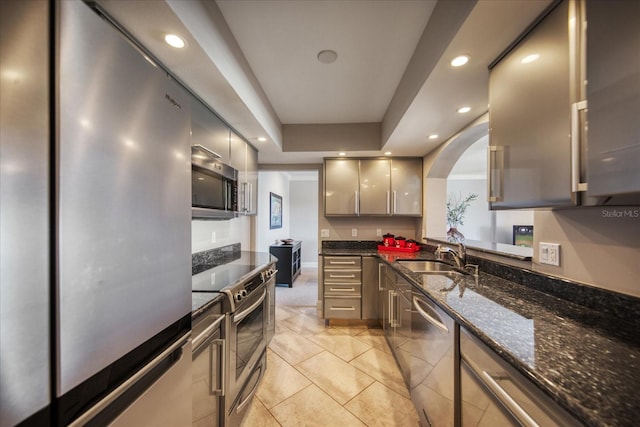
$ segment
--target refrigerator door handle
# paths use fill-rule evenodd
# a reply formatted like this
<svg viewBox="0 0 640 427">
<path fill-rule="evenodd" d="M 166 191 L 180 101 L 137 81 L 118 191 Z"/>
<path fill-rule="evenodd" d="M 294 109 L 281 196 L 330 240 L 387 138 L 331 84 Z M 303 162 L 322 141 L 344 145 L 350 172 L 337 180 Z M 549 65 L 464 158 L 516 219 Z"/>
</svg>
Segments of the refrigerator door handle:
<svg viewBox="0 0 640 427">
<path fill-rule="evenodd" d="M 103 399 L 93 406 L 87 411 L 81 415 L 68 426 L 71 427 L 80 427 L 84 425 L 109 406 L 153 369 L 169 357 L 177 350 L 182 350 L 180 358 L 184 357 L 184 352 L 181 348 L 189 343 L 191 332 L 189 332 L 176 341 L 169 347 L 124 382 L 110 393 Z"/>
</svg>

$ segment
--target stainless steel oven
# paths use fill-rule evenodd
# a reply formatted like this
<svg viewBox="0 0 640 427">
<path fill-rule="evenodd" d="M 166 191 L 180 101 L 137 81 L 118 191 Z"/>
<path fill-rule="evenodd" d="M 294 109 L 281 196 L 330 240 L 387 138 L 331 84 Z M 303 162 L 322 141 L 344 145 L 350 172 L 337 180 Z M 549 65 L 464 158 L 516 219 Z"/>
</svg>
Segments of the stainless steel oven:
<svg viewBox="0 0 640 427">
<path fill-rule="evenodd" d="M 235 169 L 219 160 L 217 154 L 200 145 L 193 145 L 192 150 L 192 217 L 204 219 L 229 219 L 237 216 L 238 207 L 237 202 L 238 197 L 237 178 L 238 173 Z"/>
<path fill-rule="evenodd" d="M 225 406 L 227 425 L 234 425 L 242 419 L 266 367 L 267 323 L 269 307 L 268 306 L 267 289 L 263 281 L 259 286 L 244 295 L 236 294 L 234 298 L 241 298 L 241 303 L 237 305 L 237 310 L 227 317 L 227 333 L 228 389 Z"/>
</svg>

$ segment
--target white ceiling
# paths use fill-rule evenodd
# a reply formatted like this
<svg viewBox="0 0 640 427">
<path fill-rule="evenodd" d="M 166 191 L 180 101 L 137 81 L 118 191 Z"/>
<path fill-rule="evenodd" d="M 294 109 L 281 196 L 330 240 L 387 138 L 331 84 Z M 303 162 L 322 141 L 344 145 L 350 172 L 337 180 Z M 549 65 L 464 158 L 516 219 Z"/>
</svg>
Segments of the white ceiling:
<svg viewBox="0 0 640 427">
<path fill-rule="evenodd" d="M 435 2 L 431 0 L 242 0 L 217 0 L 140 0 L 134 1 L 98 0 L 111 15 L 175 74 L 258 149 L 260 163 L 320 163 L 323 156 L 335 156 L 336 152 L 282 152 L 281 124 L 382 122 L 424 29 L 429 27 Z M 389 134 L 380 151 L 353 153 L 349 155 L 380 155 L 388 149 L 395 155 L 423 156 L 487 111 L 488 65 L 504 49 L 543 11 L 552 0 L 480 0 L 476 4 Z M 172 30 L 187 39 L 188 47 L 178 52 L 162 43 L 162 35 Z M 321 49 L 334 49 L 339 55 L 334 64 L 320 64 L 315 57 Z M 470 54 L 471 60 L 467 66 L 454 70 L 449 64 L 451 58 L 462 53 Z M 471 105 L 472 111 L 464 116 L 455 111 L 462 105 Z M 435 141 L 426 139 L 431 132 L 440 135 Z M 257 137 L 267 137 L 267 142 L 259 142 Z"/>
<path fill-rule="evenodd" d="M 218 0 L 217 3 L 248 62 L 283 124 L 381 122 L 391 99 L 431 14 L 436 1 L 404 1 L 366 0 L 310 1 Z M 334 64 L 322 64 L 317 59 L 318 51 L 332 48 L 339 56 Z"/>
</svg>

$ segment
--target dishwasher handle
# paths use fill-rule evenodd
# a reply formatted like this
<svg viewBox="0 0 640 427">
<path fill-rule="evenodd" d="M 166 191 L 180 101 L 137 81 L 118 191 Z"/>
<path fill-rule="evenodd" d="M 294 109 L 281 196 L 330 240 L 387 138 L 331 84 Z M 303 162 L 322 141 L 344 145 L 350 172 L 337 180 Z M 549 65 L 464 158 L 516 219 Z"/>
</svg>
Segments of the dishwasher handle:
<svg viewBox="0 0 640 427">
<path fill-rule="evenodd" d="M 531 417 L 508 393 L 505 389 L 501 387 L 491 374 L 484 370 L 482 372 L 482 377 L 485 383 L 494 394 L 509 410 L 519 421 L 527 427 L 539 427 L 539 424 L 534 420 Z"/>
<path fill-rule="evenodd" d="M 446 334 L 450 332 L 446 325 L 425 311 L 421 305 L 425 303 L 420 299 L 415 296 L 413 298 L 413 304 L 417 311 L 423 318 Z"/>
</svg>

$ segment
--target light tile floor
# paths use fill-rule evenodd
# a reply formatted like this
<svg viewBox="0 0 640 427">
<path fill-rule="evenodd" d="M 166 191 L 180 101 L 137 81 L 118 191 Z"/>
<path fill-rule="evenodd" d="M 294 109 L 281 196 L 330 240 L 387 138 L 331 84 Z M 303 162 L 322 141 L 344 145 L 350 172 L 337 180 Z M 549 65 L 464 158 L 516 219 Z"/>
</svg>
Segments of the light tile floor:
<svg viewBox="0 0 640 427">
<path fill-rule="evenodd" d="M 365 327 L 350 327 L 328 326 L 317 316 L 315 307 L 306 306 L 280 305 L 276 304 L 276 333 L 267 352 L 267 370 L 241 427 L 261 426 L 367 426 L 410 427 L 419 426 L 418 417 L 412 404 L 398 368 L 387 344 L 381 329 L 369 329 Z"/>
</svg>

